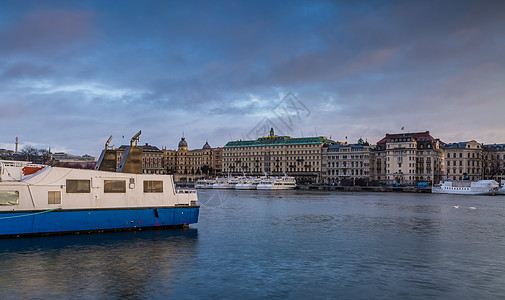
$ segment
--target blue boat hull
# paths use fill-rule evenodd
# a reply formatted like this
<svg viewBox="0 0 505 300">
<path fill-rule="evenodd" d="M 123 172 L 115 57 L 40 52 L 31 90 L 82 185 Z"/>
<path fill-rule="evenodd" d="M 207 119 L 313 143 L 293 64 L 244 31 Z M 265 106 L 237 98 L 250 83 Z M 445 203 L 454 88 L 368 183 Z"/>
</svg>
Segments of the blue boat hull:
<svg viewBox="0 0 505 300">
<path fill-rule="evenodd" d="M 199 207 L 189 207 L 142 208 L 130 209 L 99 209 L 77 210 L 58 210 L 39 212 L 18 212 L 0 213 L 0 237 L 21 235 L 52 234 L 75 232 L 100 231 L 127 230 L 133 230 L 142 228 L 161 227 L 180 227 L 198 222 Z"/>
</svg>

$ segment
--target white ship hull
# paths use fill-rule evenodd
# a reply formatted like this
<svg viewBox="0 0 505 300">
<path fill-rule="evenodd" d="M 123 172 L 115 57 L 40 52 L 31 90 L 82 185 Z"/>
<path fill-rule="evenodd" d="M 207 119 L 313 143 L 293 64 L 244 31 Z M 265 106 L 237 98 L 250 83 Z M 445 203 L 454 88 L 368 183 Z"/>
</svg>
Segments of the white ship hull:
<svg viewBox="0 0 505 300">
<path fill-rule="evenodd" d="M 498 191 L 498 182 L 491 180 L 483 180 L 475 182 L 463 181 L 464 182 L 456 181 L 443 181 L 440 185 L 432 187 L 432 193 L 452 194 L 467 195 L 495 195 Z"/>
<path fill-rule="evenodd" d="M 288 190 L 295 189 L 296 187 L 296 182 L 294 178 L 292 177 L 280 177 L 282 178 L 274 179 L 269 179 L 263 180 L 258 184 L 257 189 L 260 190 Z"/>
<path fill-rule="evenodd" d="M 257 189 L 257 184 L 249 183 L 240 183 L 235 186 L 235 189 L 242 190 L 253 190 Z"/>
</svg>

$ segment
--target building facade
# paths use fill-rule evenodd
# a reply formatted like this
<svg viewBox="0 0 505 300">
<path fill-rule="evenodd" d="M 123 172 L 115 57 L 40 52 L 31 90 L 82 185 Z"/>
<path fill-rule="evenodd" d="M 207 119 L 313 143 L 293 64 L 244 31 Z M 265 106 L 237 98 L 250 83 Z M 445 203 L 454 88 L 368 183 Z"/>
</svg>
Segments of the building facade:
<svg viewBox="0 0 505 300">
<path fill-rule="evenodd" d="M 193 182 L 199 179 L 211 176 L 215 176 L 220 170 L 215 169 L 214 166 L 219 166 L 219 163 L 214 160 L 221 157 L 219 148 L 213 150 L 207 141 L 201 149 L 189 150 L 187 141 L 182 137 L 177 150 L 163 150 L 166 164 L 166 172 L 169 174 L 173 174 L 175 181 L 182 182 Z"/>
<path fill-rule="evenodd" d="M 269 136 L 260 138 L 256 140 L 248 140 L 230 141 L 223 148 L 223 173 L 233 175 L 250 175 L 254 176 L 271 175 L 275 175 L 279 176 L 284 174 L 297 177 L 297 182 L 301 183 L 306 182 L 320 182 L 321 169 L 322 165 L 322 148 L 326 145 L 337 143 L 324 137 L 293 138 L 288 136 L 276 136 L 272 128 Z"/>
<path fill-rule="evenodd" d="M 445 159 L 445 178 L 453 180 L 471 180 L 473 181 L 483 179 L 482 145 L 474 140 L 471 141 L 446 144 L 443 146 Z"/>
<path fill-rule="evenodd" d="M 328 145 L 323 147 L 322 158 L 322 170 L 321 175 L 322 183 L 334 185 L 336 184 L 347 185 L 360 185 L 367 184 L 374 176 L 373 172 L 374 158 L 372 149 L 368 142 L 365 142 L 361 139 L 359 139 L 357 144 L 342 144 Z"/>
<path fill-rule="evenodd" d="M 444 177 L 444 155 L 441 141 L 432 137 L 429 131 L 424 132 L 410 133 L 388 134 L 378 142 L 375 150 L 376 155 L 375 159 L 374 170 L 378 180 L 386 184 L 394 184 L 413 185 L 419 182 L 438 182 Z"/>
</svg>

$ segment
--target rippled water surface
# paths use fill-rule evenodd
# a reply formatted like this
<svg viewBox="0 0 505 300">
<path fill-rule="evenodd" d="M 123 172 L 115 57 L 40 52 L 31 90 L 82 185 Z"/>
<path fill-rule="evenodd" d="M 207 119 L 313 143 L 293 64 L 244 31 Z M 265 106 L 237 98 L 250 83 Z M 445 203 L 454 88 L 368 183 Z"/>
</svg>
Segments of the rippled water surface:
<svg viewBox="0 0 505 300">
<path fill-rule="evenodd" d="M 505 196 L 463 196 L 401 193 L 367 193 L 284 191 L 279 192 L 259 191 L 201 190 L 199 196 L 201 203 L 200 222 L 186 230 L 168 230 L 75 235 L 35 238 L 0 239 L 0 299 L 61 298 L 222 299 L 288 298 L 293 299 L 505 299 Z"/>
</svg>

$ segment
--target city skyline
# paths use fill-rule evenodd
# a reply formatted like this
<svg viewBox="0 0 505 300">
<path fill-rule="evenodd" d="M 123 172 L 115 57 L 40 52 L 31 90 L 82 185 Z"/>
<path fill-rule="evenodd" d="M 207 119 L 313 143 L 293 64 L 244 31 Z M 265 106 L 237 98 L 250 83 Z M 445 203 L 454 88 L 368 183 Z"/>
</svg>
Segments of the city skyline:
<svg viewBox="0 0 505 300">
<path fill-rule="evenodd" d="M 498 1 L 391 1 L 378 3 L 309 1 L 281 2 L 135 2 L 2 1 L 0 7 L 0 125 L 4 130 L 0 138 L 0 148 L 13 149 L 15 136 L 20 137 L 20 149 L 25 145 L 77 154 L 98 155 L 110 134 L 115 146 L 125 145 L 138 130 L 142 130 L 141 142 L 174 149 L 184 133 L 191 149 L 201 148 L 207 139 L 212 147 L 223 146 L 230 140 L 256 139 L 264 129 L 271 125 L 284 135 L 297 137 L 322 135 L 335 140 L 353 142 L 361 137 L 374 144 L 387 133 L 430 131 L 436 137 L 447 143 L 472 140 L 482 143 L 504 143 L 505 80 L 505 21 L 501 16 L 505 3 Z"/>
</svg>

